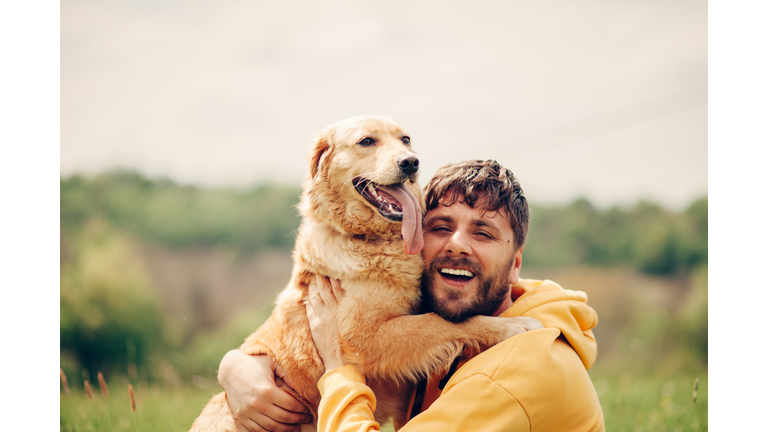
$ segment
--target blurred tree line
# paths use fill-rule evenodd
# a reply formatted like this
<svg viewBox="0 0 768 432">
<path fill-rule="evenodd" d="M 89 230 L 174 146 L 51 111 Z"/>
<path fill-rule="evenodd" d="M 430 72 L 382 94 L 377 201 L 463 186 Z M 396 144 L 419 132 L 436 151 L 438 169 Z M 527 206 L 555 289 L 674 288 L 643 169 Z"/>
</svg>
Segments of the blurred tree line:
<svg viewBox="0 0 768 432">
<path fill-rule="evenodd" d="M 265 249 L 293 249 L 295 231 L 300 222 L 296 209 L 300 192 L 299 187 L 265 184 L 247 190 L 199 188 L 177 184 L 167 179 L 149 179 L 134 172 L 114 172 L 90 178 L 72 176 L 60 180 L 61 267 L 60 284 L 60 342 L 62 367 L 70 374 L 81 369 L 123 372 L 137 367 L 141 376 L 150 377 L 170 368 L 162 366 L 172 362 L 173 369 L 185 374 L 201 374 L 215 370 L 223 352 L 236 346 L 269 315 L 267 310 L 247 316 L 233 317 L 225 329 L 215 329 L 198 337 L 185 345 L 172 336 L 164 317 L 157 290 L 142 263 L 140 246 L 153 244 L 176 250 L 211 247 L 224 248 L 244 254 L 254 254 Z M 525 267 L 557 268 L 583 265 L 602 267 L 629 267 L 653 275 L 679 275 L 707 265 L 707 198 L 700 198 L 682 212 L 673 212 L 653 203 L 641 202 L 630 208 L 596 209 L 584 198 L 562 207 L 532 205 L 530 230 L 524 254 Z M 706 328 L 706 303 L 703 322 Z"/>
<path fill-rule="evenodd" d="M 217 245 L 251 253 L 269 247 L 291 249 L 300 220 L 295 209 L 301 191 L 298 187 L 271 185 L 263 185 L 244 191 L 229 189 L 206 189 L 178 185 L 169 180 L 151 180 L 135 173 L 124 172 L 103 175 L 90 179 L 74 176 L 61 180 L 61 228 L 65 235 L 76 232 L 90 220 L 101 219 L 117 229 L 131 233 L 144 242 L 179 248 Z M 699 198 L 681 213 L 671 212 L 656 204 L 643 201 L 628 209 L 615 207 L 605 210 L 594 208 L 587 199 L 579 199 L 564 207 L 531 206 L 531 224 L 524 255 L 526 265 L 540 267 L 557 267 L 587 265 L 610 267 L 629 266 L 648 274 L 669 275 L 683 273 L 707 261 L 707 239 L 708 205 L 707 198 Z"/>
<path fill-rule="evenodd" d="M 671 212 L 656 204 L 643 201 L 628 209 L 613 207 L 607 210 L 596 209 L 585 199 L 579 199 L 564 207 L 549 207 L 531 206 L 531 222 L 524 252 L 524 265 L 552 268 L 585 265 L 605 267 L 628 266 L 644 273 L 656 275 L 672 275 L 690 272 L 694 268 L 707 263 L 708 219 L 708 201 L 705 197 L 697 200 L 680 213 Z"/>
<path fill-rule="evenodd" d="M 137 236 L 141 241 L 179 248 L 213 245 L 234 248 L 243 252 L 252 252 L 271 247 L 293 248 L 293 233 L 299 226 L 299 217 L 294 207 L 298 202 L 300 188 L 265 184 L 248 190 L 220 189 L 207 189 L 179 185 L 167 179 L 151 180 L 134 172 L 115 172 L 90 179 L 74 176 L 60 180 L 60 220 L 63 233 L 73 233 L 85 226 L 88 221 L 97 218 L 104 220 L 114 227 Z"/>
</svg>

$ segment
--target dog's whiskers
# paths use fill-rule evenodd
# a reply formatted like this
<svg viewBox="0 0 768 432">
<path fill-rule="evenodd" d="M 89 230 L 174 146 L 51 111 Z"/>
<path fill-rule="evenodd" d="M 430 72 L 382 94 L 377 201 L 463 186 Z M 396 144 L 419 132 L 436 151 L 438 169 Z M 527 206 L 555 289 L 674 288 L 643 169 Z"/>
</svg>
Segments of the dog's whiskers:
<svg viewBox="0 0 768 432">
<path fill-rule="evenodd" d="M 375 172 L 371 172 L 369 173 L 363 173 L 358 176 L 356 176 L 345 181 L 344 184 L 345 186 L 348 182 L 352 182 L 355 179 L 361 177 L 366 181 L 369 183 L 375 183 L 379 184 L 380 180 L 379 179 L 380 176 Z M 356 186 L 354 183 L 352 186 Z"/>
</svg>

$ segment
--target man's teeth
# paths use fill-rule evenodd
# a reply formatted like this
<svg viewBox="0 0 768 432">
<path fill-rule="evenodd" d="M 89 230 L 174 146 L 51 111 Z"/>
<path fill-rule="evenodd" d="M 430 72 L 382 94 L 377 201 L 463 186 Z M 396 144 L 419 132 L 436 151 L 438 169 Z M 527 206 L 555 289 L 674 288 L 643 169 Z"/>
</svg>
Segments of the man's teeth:
<svg viewBox="0 0 768 432">
<path fill-rule="evenodd" d="M 467 270 L 461 269 L 456 269 L 444 268 L 439 270 L 442 273 L 454 275 L 470 277 L 474 277 L 473 273 Z"/>
</svg>

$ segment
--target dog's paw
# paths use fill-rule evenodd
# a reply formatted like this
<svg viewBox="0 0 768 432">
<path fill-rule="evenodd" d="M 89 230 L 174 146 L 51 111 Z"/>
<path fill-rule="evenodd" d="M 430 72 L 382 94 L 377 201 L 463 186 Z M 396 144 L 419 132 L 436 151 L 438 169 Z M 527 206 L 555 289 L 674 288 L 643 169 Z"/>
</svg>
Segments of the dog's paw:
<svg viewBox="0 0 768 432">
<path fill-rule="evenodd" d="M 543 328 L 543 326 L 540 321 L 534 318 L 520 316 L 522 317 L 504 318 L 507 322 L 507 329 L 508 331 L 507 338 L 509 338 L 522 333 Z"/>
<path fill-rule="evenodd" d="M 521 326 L 527 331 L 535 330 L 544 328 L 539 320 L 534 318 L 528 317 L 515 317 L 522 321 Z"/>
</svg>

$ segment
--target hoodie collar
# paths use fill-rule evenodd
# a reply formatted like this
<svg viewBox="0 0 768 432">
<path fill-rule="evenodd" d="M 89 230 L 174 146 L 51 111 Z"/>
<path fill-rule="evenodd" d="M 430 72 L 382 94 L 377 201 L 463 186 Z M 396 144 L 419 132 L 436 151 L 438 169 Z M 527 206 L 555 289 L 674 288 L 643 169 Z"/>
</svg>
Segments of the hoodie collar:
<svg viewBox="0 0 768 432">
<path fill-rule="evenodd" d="M 588 295 L 582 291 L 566 290 L 553 281 L 545 280 L 520 279 L 512 288 L 512 294 L 518 296 L 510 308 L 500 315 L 504 317 L 526 316 L 538 319 L 545 328 L 557 328 L 580 357 L 587 370 L 593 365 L 597 355 L 597 345 L 592 330 L 597 324 L 597 315 L 591 307 L 587 305 Z"/>
</svg>

